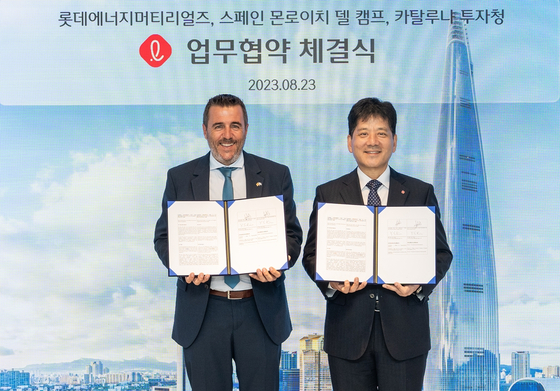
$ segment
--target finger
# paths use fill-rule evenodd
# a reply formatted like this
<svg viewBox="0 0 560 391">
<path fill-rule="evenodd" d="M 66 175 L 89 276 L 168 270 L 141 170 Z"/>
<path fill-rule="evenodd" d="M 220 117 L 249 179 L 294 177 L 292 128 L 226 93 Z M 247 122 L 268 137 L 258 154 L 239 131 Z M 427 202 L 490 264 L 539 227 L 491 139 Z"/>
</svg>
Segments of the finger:
<svg viewBox="0 0 560 391">
<path fill-rule="evenodd" d="M 256 273 L 256 277 L 255 279 L 261 282 L 267 282 L 266 278 L 265 278 L 261 269 L 257 269 Z"/>
<path fill-rule="evenodd" d="M 409 296 L 413 294 L 418 288 L 418 285 L 406 285 L 404 286 L 403 287 L 403 296 Z"/>
<path fill-rule="evenodd" d="M 395 287 L 396 286 L 398 290 L 398 294 L 404 297 L 409 296 L 413 291 L 417 289 L 418 288 L 414 289 L 414 285 L 403 285 L 399 283 L 395 283 Z"/>
<path fill-rule="evenodd" d="M 263 268 L 262 271 L 263 276 L 265 281 L 268 282 L 270 282 L 272 278 L 272 277 L 269 272 L 266 268 Z"/>
<path fill-rule="evenodd" d="M 275 278 L 279 278 L 281 276 L 282 272 L 275 269 L 276 268 L 271 267 L 270 269 L 269 267 L 269 271 Z"/>
<path fill-rule="evenodd" d="M 383 284 L 382 287 L 389 290 L 396 292 L 397 292 L 397 289 L 392 285 L 387 284 Z"/>
<path fill-rule="evenodd" d="M 187 276 L 185 280 L 188 284 L 192 283 L 192 280 L 193 282 L 195 275 L 194 277 L 194 273 L 189 273 L 191 274 Z"/>
<path fill-rule="evenodd" d="M 357 291 L 360 285 L 359 278 L 357 277 L 355 277 L 352 284 L 349 288 L 349 293 L 353 293 Z"/>
<path fill-rule="evenodd" d="M 266 276 L 267 283 L 268 282 L 272 282 L 276 280 L 277 278 L 277 277 L 269 273 Z"/>
<path fill-rule="evenodd" d="M 201 273 L 199 275 L 195 277 L 193 283 L 197 286 L 201 284 L 203 277 L 204 279 L 204 275 L 205 274 Z"/>
<path fill-rule="evenodd" d="M 406 286 L 401 284 L 397 282 L 395 282 L 394 287 L 394 289 L 393 289 L 399 296 L 404 297 L 408 296 L 411 292 L 410 291 L 410 286 Z"/>
<path fill-rule="evenodd" d="M 410 285 L 408 286 L 409 290 L 409 294 L 412 294 L 416 292 L 420 287 L 420 285 L 418 284 L 413 284 L 415 285 Z"/>
<path fill-rule="evenodd" d="M 275 269 L 271 267 L 268 270 L 264 269 L 266 271 L 265 276 L 268 282 L 271 282 L 276 280 L 281 274 L 281 272 L 280 272 Z"/>
<path fill-rule="evenodd" d="M 259 275 L 262 282 L 268 282 L 269 274 L 267 269 L 265 268 L 263 268 L 258 270 Z"/>
</svg>

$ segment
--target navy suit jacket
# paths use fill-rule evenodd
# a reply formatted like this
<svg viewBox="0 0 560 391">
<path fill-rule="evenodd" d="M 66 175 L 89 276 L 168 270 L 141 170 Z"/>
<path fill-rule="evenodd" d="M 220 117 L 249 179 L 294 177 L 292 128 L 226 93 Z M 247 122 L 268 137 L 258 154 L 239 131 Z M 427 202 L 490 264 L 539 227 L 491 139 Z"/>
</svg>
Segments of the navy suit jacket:
<svg viewBox="0 0 560 391">
<path fill-rule="evenodd" d="M 345 295 L 337 291 L 331 298 L 326 296 L 328 281 L 315 281 L 327 300 L 327 309 L 325 321 L 325 332 L 324 349 L 328 354 L 348 360 L 355 360 L 362 356 L 367 346 L 372 331 L 375 303 L 374 296 L 378 293 L 381 320 L 385 341 L 390 354 L 397 360 L 405 360 L 427 353 L 430 348 L 430 335 L 427 296 L 434 290 L 435 284 L 422 286 L 422 300 L 415 295 L 400 297 L 396 293 L 380 287 L 368 284 L 365 289 Z M 440 220 L 440 213 L 432 185 L 411 177 L 400 174 L 391 169 L 388 202 L 388 206 L 436 206 L 436 281 L 440 281 L 448 270 L 452 259 L 452 254 L 447 244 L 445 232 Z M 304 251 L 303 264 L 310 277 L 315 278 L 315 265 L 317 222 L 317 202 L 364 205 L 357 170 L 350 173 L 339 178 L 317 187 L 313 210 L 310 219 L 310 226 Z"/>
<path fill-rule="evenodd" d="M 253 198 L 283 194 L 286 227 L 287 249 L 291 259 L 289 263 L 290 267 L 294 265 L 300 253 L 302 240 L 302 231 L 296 216 L 296 207 L 293 198 L 293 185 L 288 167 L 244 152 L 244 158 L 247 192 L 247 198 Z M 170 169 L 167 175 L 167 181 L 162 203 L 162 213 L 156 224 L 154 242 L 156 251 L 163 264 L 168 268 L 167 201 L 209 200 L 209 171 L 210 153 L 204 156 Z M 182 277 L 177 279 L 177 290 L 175 314 L 172 338 L 183 347 L 188 347 L 194 342 L 202 325 L 209 297 L 210 281 L 201 285 L 187 284 Z M 281 277 L 271 283 L 264 283 L 251 279 L 256 304 L 260 317 L 269 336 L 278 345 L 287 339 L 292 329 L 284 283 L 285 277 L 284 272 Z M 262 267 L 268 267 L 266 254 L 262 254 Z"/>
</svg>

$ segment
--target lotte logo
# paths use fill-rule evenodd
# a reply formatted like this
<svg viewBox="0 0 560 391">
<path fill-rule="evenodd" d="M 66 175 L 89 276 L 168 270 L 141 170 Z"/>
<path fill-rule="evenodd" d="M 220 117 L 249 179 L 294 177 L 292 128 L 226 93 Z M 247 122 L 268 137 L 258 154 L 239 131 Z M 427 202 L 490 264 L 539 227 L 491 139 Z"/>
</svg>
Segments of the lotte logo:
<svg viewBox="0 0 560 391">
<path fill-rule="evenodd" d="M 164 38 L 157 34 L 153 34 L 145 40 L 142 44 L 139 49 L 140 56 L 152 67 L 159 67 L 165 63 L 172 53 L 172 49 L 170 45 Z"/>
</svg>

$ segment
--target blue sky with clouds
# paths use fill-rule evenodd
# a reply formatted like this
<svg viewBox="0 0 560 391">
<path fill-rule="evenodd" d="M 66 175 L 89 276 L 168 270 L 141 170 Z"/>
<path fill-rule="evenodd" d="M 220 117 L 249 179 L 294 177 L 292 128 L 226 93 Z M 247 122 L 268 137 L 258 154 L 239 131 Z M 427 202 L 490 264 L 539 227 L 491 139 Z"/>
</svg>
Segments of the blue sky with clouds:
<svg viewBox="0 0 560 391">
<path fill-rule="evenodd" d="M 137 28 L 116 31 L 134 51 L 111 45 L 105 50 L 127 56 L 117 68 L 126 82 L 115 81 L 104 59 L 102 44 L 113 38 L 110 30 L 77 29 L 75 37 L 58 30 L 57 21 L 60 10 L 95 9 L 132 9 L 132 3 L 61 1 L 35 7 L 36 1 L 0 1 L 1 51 L 14 54 L 13 61 L 0 63 L 0 105 L 8 97 L 19 105 L 0 107 L 0 273 L 1 278 L 0 369 L 19 368 L 31 363 L 68 361 L 83 357 L 106 359 L 131 359 L 149 355 L 164 361 L 175 360 L 175 347 L 170 338 L 175 288 L 152 248 L 153 227 L 157 218 L 167 169 L 208 151 L 201 129 L 202 105 L 208 97 L 226 88 L 213 78 L 219 68 L 205 71 L 207 88 L 196 92 L 197 105 L 92 105 L 128 99 L 141 102 L 155 90 L 155 100 L 183 100 L 187 75 L 173 62 L 159 74 L 139 60 L 137 47 L 153 30 Z M 560 294 L 555 287 L 560 276 L 560 181 L 560 105 L 558 101 L 558 1 L 544 1 L 529 9 L 503 2 L 469 2 L 469 8 L 506 7 L 506 23 L 500 27 L 478 23 L 468 27 L 473 63 L 493 225 L 500 314 L 500 353 L 507 365 L 512 350 L 530 350 L 532 366 L 559 365 Z M 414 29 L 410 26 L 374 32 L 379 40 L 379 61 L 372 71 L 354 64 L 351 79 L 338 80 L 331 66 L 304 69 L 325 86 L 331 73 L 335 81 L 327 89 L 330 101 L 321 103 L 323 97 L 309 97 L 306 104 L 283 104 L 279 98 L 264 97 L 265 105 L 243 87 L 232 90 L 250 104 L 247 150 L 291 166 L 300 220 L 306 230 L 315 186 L 351 170 L 356 165 L 346 148 L 346 117 L 352 103 L 367 94 L 395 101 L 399 116 L 399 144 L 390 164 L 396 169 L 431 182 L 432 177 L 447 26 L 429 25 Z M 287 274 L 294 331 L 285 348 L 295 351 L 299 337 L 312 332 L 321 332 L 325 304 L 299 264 Z M 20 103 L 31 97 L 47 100 L 51 95 L 54 106 Z M 68 51 L 61 50 L 46 36 L 36 35 L 36 30 L 54 34 Z M 315 30 L 293 30 L 294 38 L 315 34 Z M 261 67 L 255 71 L 260 78 L 275 70 Z M 9 18 L 23 11 L 30 13 L 27 19 Z M 44 59 L 46 68 L 37 67 L 37 55 Z M 250 77 L 247 69 L 239 69 L 240 78 Z M 70 62 L 72 49 L 78 50 L 75 63 Z M 354 28 L 340 34 L 362 34 Z M 25 81 L 19 90 L 11 80 Z M 76 78 L 84 83 L 70 89 Z M 96 38 L 100 43 L 79 46 Z M 381 1 L 380 7 L 399 8 Z M 447 2 L 448 8 L 465 2 Z M 292 77 L 282 69 L 279 77 Z M 188 58 L 177 49 L 177 58 Z M 172 38 L 178 33 L 164 29 Z M 174 84 L 173 71 L 179 75 Z"/>
</svg>

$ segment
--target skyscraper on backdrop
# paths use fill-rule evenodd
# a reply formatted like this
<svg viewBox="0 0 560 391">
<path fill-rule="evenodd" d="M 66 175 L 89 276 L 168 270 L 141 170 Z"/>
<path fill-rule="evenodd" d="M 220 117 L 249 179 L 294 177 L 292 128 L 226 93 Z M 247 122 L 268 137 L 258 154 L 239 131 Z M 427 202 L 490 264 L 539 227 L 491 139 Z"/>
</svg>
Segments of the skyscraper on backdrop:
<svg viewBox="0 0 560 391">
<path fill-rule="evenodd" d="M 432 349 L 429 354 L 424 389 L 428 391 L 460 391 L 477 389 L 491 391 L 498 391 L 499 385 L 498 310 L 493 239 L 482 144 L 473 78 L 473 67 L 465 23 L 456 13 L 449 26 L 434 177 L 434 185 L 442 215 L 442 219 L 454 257 L 451 268 L 430 299 Z"/>
<path fill-rule="evenodd" d="M 296 351 L 291 352 L 285 351 L 281 351 L 280 374 L 280 391 L 299 391 L 299 370 L 297 366 L 297 362 L 298 356 Z"/>
<path fill-rule="evenodd" d="M 299 391 L 331 391 L 332 387 L 328 362 L 328 355 L 323 351 L 324 339 L 324 335 L 311 334 L 300 339 L 299 359 L 300 363 L 299 367 L 300 371 L 300 384 Z"/>
<path fill-rule="evenodd" d="M 531 376 L 530 371 L 530 353 L 527 351 L 517 351 L 511 353 L 511 365 L 512 383 L 519 379 L 526 378 Z"/>
</svg>

